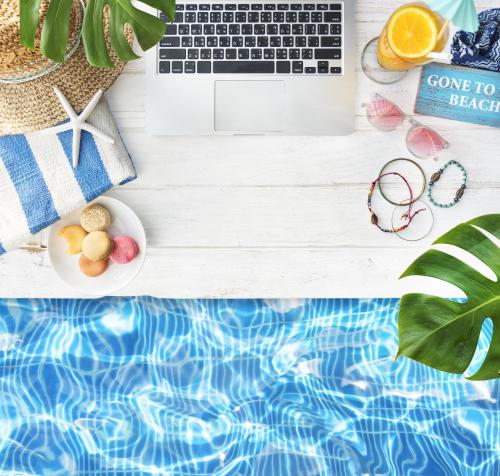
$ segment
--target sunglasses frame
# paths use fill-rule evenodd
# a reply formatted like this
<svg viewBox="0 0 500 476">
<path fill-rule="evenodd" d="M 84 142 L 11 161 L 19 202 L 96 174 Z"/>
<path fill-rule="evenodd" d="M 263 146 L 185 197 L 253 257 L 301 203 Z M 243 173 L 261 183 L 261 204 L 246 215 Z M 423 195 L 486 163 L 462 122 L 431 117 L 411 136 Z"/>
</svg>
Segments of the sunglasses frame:
<svg viewBox="0 0 500 476">
<path fill-rule="evenodd" d="M 397 104 L 378 93 L 374 93 L 374 98 L 368 103 L 364 103 L 361 105 L 367 109 L 366 113 L 369 123 L 378 130 L 385 132 L 391 132 L 404 124 L 405 118 L 411 124 L 406 135 L 406 145 L 409 152 L 414 156 L 420 159 L 427 159 L 432 158 L 437 159 L 437 155 L 432 157 L 426 156 L 424 157 L 417 154 L 409 148 L 409 134 L 415 129 L 419 127 L 431 131 L 439 136 L 443 143 L 443 150 L 450 148 L 450 143 L 441 136 L 437 131 L 430 127 L 425 125 L 403 111 Z M 388 129 L 379 128 L 373 124 L 368 115 L 368 108 L 375 100 L 384 100 L 399 111 L 402 118 L 401 123 L 392 128 Z"/>
</svg>

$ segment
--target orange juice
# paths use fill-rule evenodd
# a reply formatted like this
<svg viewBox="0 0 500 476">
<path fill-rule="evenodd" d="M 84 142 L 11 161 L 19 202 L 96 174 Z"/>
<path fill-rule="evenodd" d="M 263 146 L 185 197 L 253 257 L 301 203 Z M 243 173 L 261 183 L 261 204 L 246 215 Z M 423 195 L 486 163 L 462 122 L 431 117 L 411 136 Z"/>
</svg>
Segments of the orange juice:
<svg viewBox="0 0 500 476">
<path fill-rule="evenodd" d="M 391 16 L 380 36 L 377 47 L 378 60 L 381 66 L 390 70 L 408 70 L 431 61 L 429 54 L 442 51 L 446 44 L 448 36 L 448 29 L 441 17 L 422 3 L 409 3 L 396 10 Z"/>
</svg>

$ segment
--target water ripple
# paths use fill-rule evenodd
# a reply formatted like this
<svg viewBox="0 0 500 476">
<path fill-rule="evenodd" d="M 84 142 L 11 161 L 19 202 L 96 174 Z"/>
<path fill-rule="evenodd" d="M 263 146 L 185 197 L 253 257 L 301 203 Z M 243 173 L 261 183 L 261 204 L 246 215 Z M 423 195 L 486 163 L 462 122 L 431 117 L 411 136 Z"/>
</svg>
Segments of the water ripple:
<svg viewBox="0 0 500 476">
<path fill-rule="evenodd" d="M 500 474 L 500 382 L 469 382 L 458 376 L 438 372 L 404 358 L 396 361 L 398 300 L 165 300 L 143 297 L 91 300 L 0 300 L 0 475 L 114 475 L 272 476 L 276 475 L 323 476 L 373 475 L 440 476 Z M 491 336 L 491 326 L 481 337 L 480 344 L 485 348 Z"/>
</svg>

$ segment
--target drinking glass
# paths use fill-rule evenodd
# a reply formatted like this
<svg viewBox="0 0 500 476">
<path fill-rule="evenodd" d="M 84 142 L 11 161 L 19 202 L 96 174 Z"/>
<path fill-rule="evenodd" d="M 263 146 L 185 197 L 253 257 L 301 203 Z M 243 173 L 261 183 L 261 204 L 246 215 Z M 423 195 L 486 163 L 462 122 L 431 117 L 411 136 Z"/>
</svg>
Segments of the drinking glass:
<svg viewBox="0 0 500 476">
<path fill-rule="evenodd" d="M 387 84 L 395 83 L 404 77 L 409 70 L 440 58 L 449 38 L 449 32 L 448 23 L 438 14 L 429 8 L 425 3 L 417 2 L 410 2 L 395 10 L 386 23 L 379 37 L 374 38 L 365 46 L 362 56 L 362 67 L 364 72 L 369 78 L 378 83 Z"/>
</svg>

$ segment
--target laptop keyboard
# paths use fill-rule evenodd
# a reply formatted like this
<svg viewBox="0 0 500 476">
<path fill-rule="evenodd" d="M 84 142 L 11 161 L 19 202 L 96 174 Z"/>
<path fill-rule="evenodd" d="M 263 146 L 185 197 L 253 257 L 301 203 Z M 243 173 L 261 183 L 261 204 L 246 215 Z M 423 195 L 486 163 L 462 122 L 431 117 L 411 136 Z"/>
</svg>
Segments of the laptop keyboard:
<svg viewBox="0 0 500 476">
<path fill-rule="evenodd" d="M 161 18 L 167 22 L 166 32 L 158 48 L 158 73 L 163 74 L 238 74 L 337 75 L 342 75 L 343 41 L 343 3 L 299 3 L 293 2 L 229 3 L 177 3 L 175 22 L 169 23 L 167 17 L 160 13 Z"/>
</svg>

